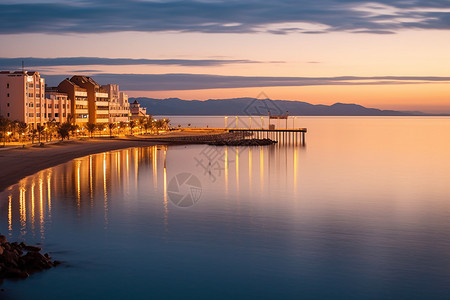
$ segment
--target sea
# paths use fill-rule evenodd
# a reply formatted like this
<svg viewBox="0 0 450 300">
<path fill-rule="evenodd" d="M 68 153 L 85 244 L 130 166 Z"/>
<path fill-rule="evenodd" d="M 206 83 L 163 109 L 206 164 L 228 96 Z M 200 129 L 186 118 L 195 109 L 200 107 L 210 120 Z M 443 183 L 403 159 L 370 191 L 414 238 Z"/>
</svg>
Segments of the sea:
<svg viewBox="0 0 450 300">
<path fill-rule="evenodd" d="M 287 120 L 270 120 L 278 128 L 307 128 L 305 141 L 291 140 L 268 146 L 237 147 L 231 146 L 185 145 L 170 146 L 160 145 L 119 150 L 82 157 L 29 176 L 0 193 L 0 232 L 10 240 L 40 246 L 55 259 L 64 262 L 55 268 L 34 274 L 25 280 L 3 282 L 0 299 L 449 299 L 450 292 L 450 117 L 300 117 Z M 252 117 L 165 116 L 173 126 L 247 128 L 268 127 L 268 118 Z"/>
</svg>

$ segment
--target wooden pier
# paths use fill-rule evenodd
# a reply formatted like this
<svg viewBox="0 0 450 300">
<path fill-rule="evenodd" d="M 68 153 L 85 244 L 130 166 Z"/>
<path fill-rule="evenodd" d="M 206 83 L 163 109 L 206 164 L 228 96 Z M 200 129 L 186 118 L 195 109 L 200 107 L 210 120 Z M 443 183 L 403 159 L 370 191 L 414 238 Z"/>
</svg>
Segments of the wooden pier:
<svg viewBox="0 0 450 300">
<path fill-rule="evenodd" d="M 231 129 L 229 127 L 228 132 L 235 132 L 242 133 L 243 138 L 250 136 L 260 139 L 261 138 L 267 138 L 283 143 L 289 143 L 305 145 L 305 135 L 307 131 L 307 128 L 289 129 L 254 129 L 250 128 L 246 129 L 239 128 Z"/>
</svg>

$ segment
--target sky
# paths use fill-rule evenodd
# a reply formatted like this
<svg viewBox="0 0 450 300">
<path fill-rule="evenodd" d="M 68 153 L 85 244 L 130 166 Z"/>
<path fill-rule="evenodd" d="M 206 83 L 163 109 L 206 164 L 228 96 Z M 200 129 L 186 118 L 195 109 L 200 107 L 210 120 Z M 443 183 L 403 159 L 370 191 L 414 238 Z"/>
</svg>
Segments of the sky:
<svg viewBox="0 0 450 300">
<path fill-rule="evenodd" d="M 150 0 L 123 1 L 115 0 L 84 1 L 30 0 L 0 0 L 0 70 L 20 70 L 23 61 L 27 70 L 39 71 L 50 85 L 57 85 L 63 78 L 81 74 L 91 76 L 101 84 L 116 83 L 131 96 L 139 97 L 196 99 L 200 100 L 239 97 L 257 97 L 262 91 L 272 99 L 297 100 L 315 104 L 354 103 L 382 109 L 413 110 L 435 113 L 450 113 L 450 0 L 394 0 L 390 1 L 330 0 L 307 1 L 303 0 L 188 0 L 184 1 Z"/>
</svg>

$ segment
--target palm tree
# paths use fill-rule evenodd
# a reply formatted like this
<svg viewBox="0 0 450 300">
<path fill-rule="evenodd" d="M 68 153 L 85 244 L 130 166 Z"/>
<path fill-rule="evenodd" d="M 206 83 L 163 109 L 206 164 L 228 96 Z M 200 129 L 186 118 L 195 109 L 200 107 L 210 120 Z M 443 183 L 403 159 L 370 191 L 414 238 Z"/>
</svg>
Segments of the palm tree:
<svg viewBox="0 0 450 300">
<path fill-rule="evenodd" d="M 136 121 L 130 121 L 130 123 L 129 123 L 131 135 L 133 135 L 133 130 L 135 126 L 136 128 Z"/>
<path fill-rule="evenodd" d="M 164 127 L 167 131 L 169 128 L 170 120 L 168 119 L 163 119 L 164 123 Z"/>
<path fill-rule="evenodd" d="M 141 117 L 140 119 L 139 117 L 138 124 L 140 129 L 140 133 L 142 133 L 142 127 L 144 127 L 144 125 L 147 121 L 147 118 L 145 117 Z"/>
<path fill-rule="evenodd" d="M 45 129 L 45 126 L 41 125 L 42 124 L 37 124 L 36 129 L 36 130 L 38 134 L 38 142 L 41 143 L 41 133 L 42 135 Z"/>
<path fill-rule="evenodd" d="M 165 121 L 162 119 L 158 119 L 157 121 L 156 119 L 155 126 L 157 130 L 157 134 L 159 134 L 159 130 L 162 129 L 165 125 Z"/>
<path fill-rule="evenodd" d="M 10 126 L 10 120 L 2 116 L 0 116 L 0 131 L 2 132 L 3 142 L 3 147 L 7 146 L 6 145 L 6 143 L 7 133 Z"/>
<path fill-rule="evenodd" d="M 108 125 L 110 134 L 110 138 L 111 138 L 113 137 L 112 132 L 112 131 L 116 126 L 116 124 L 114 123 L 109 123 Z"/>
<path fill-rule="evenodd" d="M 86 128 L 90 134 L 91 139 L 93 136 L 93 132 L 95 131 L 97 127 L 95 123 L 91 123 L 90 122 L 86 123 Z"/>
<path fill-rule="evenodd" d="M 102 123 L 98 123 L 100 124 L 96 124 L 98 125 L 96 126 L 98 131 L 101 132 L 103 132 L 105 128 L 106 124 Z"/>
<path fill-rule="evenodd" d="M 70 136 L 70 131 L 72 130 L 73 126 L 70 122 L 64 122 L 66 123 L 59 124 L 57 128 L 57 131 L 60 136 L 62 141 L 67 137 L 68 140 Z"/>
<path fill-rule="evenodd" d="M 21 140 L 22 136 L 23 136 L 27 133 L 28 129 L 28 125 L 25 122 L 19 121 L 17 123 L 17 129 L 19 136 L 19 141 Z"/>
<path fill-rule="evenodd" d="M 47 125 L 47 134 L 49 138 L 50 141 L 52 141 L 52 137 L 54 132 L 55 132 L 56 126 L 56 122 L 52 121 L 48 121 L 46 125 Z"/>
<path fill-rule="evenodd" d="M 122 121 L 120 122 L 119 123 L 119 135 L 123 129 L 127 126 L 127 123 Z"/>
<path fill-rule="evenodd" d="M 148 129 L 152 127 L 152 121 L 149 119 L 147 119 L 143 124 L 144 130 L 145 128 L 145 133 L 148 133 Z"/>
<path fill-rule="evenodd" d="M 13 121 L 11 121 L 10 124 L 10 131 L 12 132 L 12 136 L 15 140 L 15 136 L 17 131 L 18 122 L 20 121 L 15 120 Z"/>
</svg>

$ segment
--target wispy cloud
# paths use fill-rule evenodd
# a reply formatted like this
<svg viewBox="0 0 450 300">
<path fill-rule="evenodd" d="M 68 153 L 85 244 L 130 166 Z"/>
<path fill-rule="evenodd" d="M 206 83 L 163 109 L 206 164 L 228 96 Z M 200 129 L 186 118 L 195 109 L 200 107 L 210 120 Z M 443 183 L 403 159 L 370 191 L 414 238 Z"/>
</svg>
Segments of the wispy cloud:
<svg viewBox="0 0 450 300">
<path fill-rule="evenodd" d="M 136 91 L 154 91 L 187 90 L 215 89 L 236 88 L 261 87 L 298 86 L 364 85 L 393 85 L 416 84 L 443 83 L 450 83 L 450 77 L 420 76 L 388 76 L 366 77 L 349 76 L 333 77 L 261 77 L 239 76 L 226 76 L 194 74 L 97 74 L 93 78 L 101 84 L 114 83 L 120 84 L 121 90 Z M 49 85 L 56 85 L 67 76 L 61 75 L 44 75 Z"/>
<path fill-rule="evenodd" d="M 257 61 L 248 60 L 226 59 L 141 59 L 119 58 L 84 57 L 73 57 L 51 58 L 20 57 L 18 58 L 0 58 L 0 68 L 6 69 L 19 66 L 23 60 L 27 67 L 41 67 L 64 66 L 111 65 L 166 65 L 189 66 L 218 66 L 232 64 L 260 63 Z"/>
<path fill-rule="evenodd" d="M 0 6 L 0 33 L 7 34 L 36 32 L 45 33 L 88 33 L 130 31 L 142 31 L 146 32 L 161 31 L 224 33 L 270 32 L 277 34 L 284 34 L 293 32 L 320 33 L 335 31 L 363 32 L 378 34 L 390 33 L 407 28 L 436 29 L 450 29 L 450 0 L 379 0 L 375 1 L 355 0 L 325 0 L 317 1 L 295 0 L 217 0 L 213 1 L 195 0 L 166 0 L 154 1 L 132 0 L 99 0 L 95 1 L 77 0 L 71 1 L 43 0 L 31 1 L 19 0 L 17 1 L 4 1 Z"/>
</svg>

